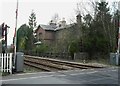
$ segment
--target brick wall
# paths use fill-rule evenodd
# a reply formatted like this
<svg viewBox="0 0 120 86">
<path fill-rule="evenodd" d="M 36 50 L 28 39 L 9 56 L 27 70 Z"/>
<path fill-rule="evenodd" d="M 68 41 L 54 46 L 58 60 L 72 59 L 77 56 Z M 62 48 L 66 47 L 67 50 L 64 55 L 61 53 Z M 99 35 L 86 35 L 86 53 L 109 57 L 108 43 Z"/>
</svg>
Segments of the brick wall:
<svg viewBox="0 0 120 86">
<path fill-rule="evenodd" d="M 75 25 L 73 25 L 69 27 L 64 28 L 60 30 L 54 31 L 46 30 L 39 28 L 38 32 L 37 30 L 37 35 L 38 37 L 36 38 L 39 38 L 39 33 L 41 33 L 41 37 L 40 38 L 42 39 L 43 43 L 49 44 L 47 45 L 53 48 L 53 52 L 56 51 L 56 52 L 60 52 L 65 53 L 63 52 L 68 52 L 68 46 L 71 41 L 78 39 L 80 39 L 81 35 L 82 35 L 80 29 L 80 27 L 79 29 L 76 23 Z"/>
<path fill-rule="evenodd" d="M 56 31 L 55 36 L 55 42 L 53 46 L 54 47 L 55 47 L 58 52 L 68 52 L 68 47 L 71 41 L 78 39 L 80 39 L 81 35 L 80 27 L 79 29 L 77 26 L 78 25 L 73 25 L 73 26 L 66 28 L 65 28 L 61 30 Z"/>
<path fill-rule="evenodd" d="M 0 40 L 2 38 L 2 28 L 0 24 Z M 2 51 L 2 42 L 0 41 L 0 54 Z"/>
<path fill-rule="evenodd" d="M 48 44 L 49 46 L 52 42 L 53 44 L 53 42 L 55 39 L 55 32 L 54 31 L 46 30 L 45 30 L 41 28 L 39 28 L 36 34 L 37 36 L 37 40 L 41 39 L 39 40 L 42 41 L 42 42 Z"/>
</svg>

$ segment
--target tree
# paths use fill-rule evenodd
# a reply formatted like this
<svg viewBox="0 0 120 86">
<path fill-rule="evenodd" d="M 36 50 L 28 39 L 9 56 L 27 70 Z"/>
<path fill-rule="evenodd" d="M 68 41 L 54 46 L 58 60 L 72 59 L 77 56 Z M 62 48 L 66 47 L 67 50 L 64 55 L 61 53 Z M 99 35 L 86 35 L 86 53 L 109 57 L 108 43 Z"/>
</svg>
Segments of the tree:
<svg viewBox="0 0 120 86">
<path fill-rule="evenodd" d="M 101 26 L 102 29 L 103 27 L 102 31 L 103 29 L 103 33 L 106 39 L 108 39 L 109 43 L 108 42 L 109 49 L 108 47 L 109 51 L 107 52 L 114 52 L 115 50 L 114 51 L 115 46 L 114 42 L 115 40 L 114 39 L 115 33 L 116 33 L 114 28 L 113 27 L 114 24 L 110 21 L 112 21 L 112 15 L 110 13 L 109 7 L 107 7 L 108 5 L 109 4 L 105 2 L 101 2 L 100 4 L 99 2 L 97 8 L 98 12 L 96 16 L 96 20 L 100 23 L 101 23 L 102 28 Z"/>
<path fill-rule="evenodd" d="M 18 29 L 17 34 L 17 51 L 21 51 L 30 50 L 32 49 L 32 41 L 31 43 L 32 30 L 33 29 L 29 28 L 29 26 L 25 24 L 21 25 L 22 26 Z"/>
<path fill-rule="evenodd" d="M 92 21 L 92 16 L 89 14 L 88 14 L 83 18 L 85 21 L 85 23 L 87 27 L 89 27 Z"/>
<path fill-rule="evenodd" d="M 52 18 L 53 22 L 57 24 L 59 19 L 59 17 L 58 13 L 55 13 L 53 17 Z"/>
<path fill-rule="evenodd" d="M 88 14 L 83 18 L 85 22 L 82 28 L 82 33 L 84 33 L 83 38 L 83 43 L 85 47 L 85 51 L 89 53 L 90 57 L 92 57 L 95 53 L 100 52 L 106 54 L 107 54 L 111 51 L 112 51 L 113 46 L 114 48 L 113 43 L 113 34 L 112 34 L 114 31 L 112 27 L 112 21 L 111 23 L 112 17 L 109 11 L 109 8 L 107 7 L 108 3 L 106 2 L 98 2 L 95 9 L 96 13 L 92 19 L 92 16 L 89 14 Z"/>
<path fill-rule="evenodd" d="M 32 29 L 32 32 L 28 35 L 30 35 L 29 38 L 30 39 L 29 42 L 32 48 L 33 48 L 34 44 L 33 45 L 35 38 L 33 34 L 33 30 L 36 26 L 37 22 L 36 21 L 36 15 L 34 11 L 32 9 L 32 11 L 29 17 L 29 29 Z"/>
<path fill-rule="evenodd" d="M 113 15 L 112 22 L 114 33 L 112 33 L 114 41 L 113 40 L 113 45 L 116 47 L 113 48 L 114 52 L 116 52 L 118 44 L 118 38 L 119 28 L 118 30 L 119 26 L 119 22 L 120 14 L 118 10 L 116 10 Z"/>
<path fill-rule="evenodd" d="M 36 15 L 34 11 L 32 9 L 32 11 L 29 17 L 29 22 L 28 23 L 30 28 L 34 29 L 35 28 L 37 23 L 36 20 Z"/>
<path fill-rule="evenodd" d="M 76 40 L 72 41 L 69 45 L 68 50 L 73 60 L 74 56 L 74 52 L 75 53 L 79 51 L 78 40 Z"/>
</svg>

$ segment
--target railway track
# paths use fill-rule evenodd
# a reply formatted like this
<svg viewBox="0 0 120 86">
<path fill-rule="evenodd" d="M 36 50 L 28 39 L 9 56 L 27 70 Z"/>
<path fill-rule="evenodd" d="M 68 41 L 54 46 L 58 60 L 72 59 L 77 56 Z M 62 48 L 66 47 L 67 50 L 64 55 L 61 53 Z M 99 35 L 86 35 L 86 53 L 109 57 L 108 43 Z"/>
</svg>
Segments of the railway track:
<svg viewBox="0 0 120 86">
<path fill-rule="evenodd" d="M 81 64 L 73 62 L 64 61 L 52 59 L 45 58 L 37 57 L 32 56 L 24 55 L 25 56 L 24 60 L 24 64 L 34 67 L 40 69 L 44 71 L 51 71 L 66 70 L 81 69 L 98 68 L 102 68 L 104 67 L 94 66 Z"/>
</svg>

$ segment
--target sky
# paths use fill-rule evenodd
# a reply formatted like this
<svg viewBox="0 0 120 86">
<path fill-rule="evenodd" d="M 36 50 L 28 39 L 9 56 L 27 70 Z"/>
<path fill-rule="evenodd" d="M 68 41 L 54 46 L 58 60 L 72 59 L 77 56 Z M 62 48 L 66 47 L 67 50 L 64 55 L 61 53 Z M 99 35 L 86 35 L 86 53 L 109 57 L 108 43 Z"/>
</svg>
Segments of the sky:
<svg viewBox="0 0 120 86">
<path fill-rule="evenodd" d="M 23 24 L 28 24 L 29 17 L 33 9 L 36 14 L 37 21 L 37 25 L 42 24 L 48 24 L 50 20 L 51 20 L 55 13 L 57 13 L 58 14 L 60 19 L 65 18 L 65 21 L 66 19 L 67 23 L 68 23 L 72 22 L 69 20 L 72 19 L 75 21 L 75 18 L 76 14 L 75 10 L 77 6 L 77 3 L 83 1 L 81 0 L 19 0 L 18 11 L 18 20 L 17 29 Z M 0 0 L 0 24 L 4 23 L 3 22 L 9 26 L 11 27 L 8 30 L 8 45 L 12 44 L 13 34 L 14 36 L 15 23 L 15 19 L 16 13 L 15 15 L 16 8 L 16 4 L 17 0 Z M 109 1 L 120 1 L 118 0 L 106 0 Z M 89 1 L 88 0 L 84 0 L 85 3 Z"/>
</svg>

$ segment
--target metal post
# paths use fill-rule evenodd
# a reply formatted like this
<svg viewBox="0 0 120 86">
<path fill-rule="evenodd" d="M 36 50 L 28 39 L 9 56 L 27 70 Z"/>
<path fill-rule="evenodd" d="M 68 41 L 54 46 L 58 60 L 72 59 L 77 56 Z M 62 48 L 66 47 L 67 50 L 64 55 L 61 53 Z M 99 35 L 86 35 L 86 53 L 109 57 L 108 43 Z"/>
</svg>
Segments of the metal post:
<svg viewBox="0 0 120 86">
<path fill-rule="evenodd" d="M 7 37 L 8 31 L 7 33 L 7 28 L 11 28 L 9 26 L 8 27 L 6 23 L 4 30 L 5 28 L 5 53 L 7 53 Z"/>
<path fill-rule="evenodd" d="M 5 25 L 5 53 L 7 53 L 7 25 Z"/>
<path fill-rule="evenodd" d="M 119 56 L 120 44 L 120 18 L 118 16 L 118 23 L 119 27 L 118 30 L 119 28 L 118 39 L 118 46 L 116 56 L 116 65 L 119 65 Z M 120 0 L 118 3 L 118 11 L 119 9 L 118 15 L 120 15 Z"/>
</svg>

